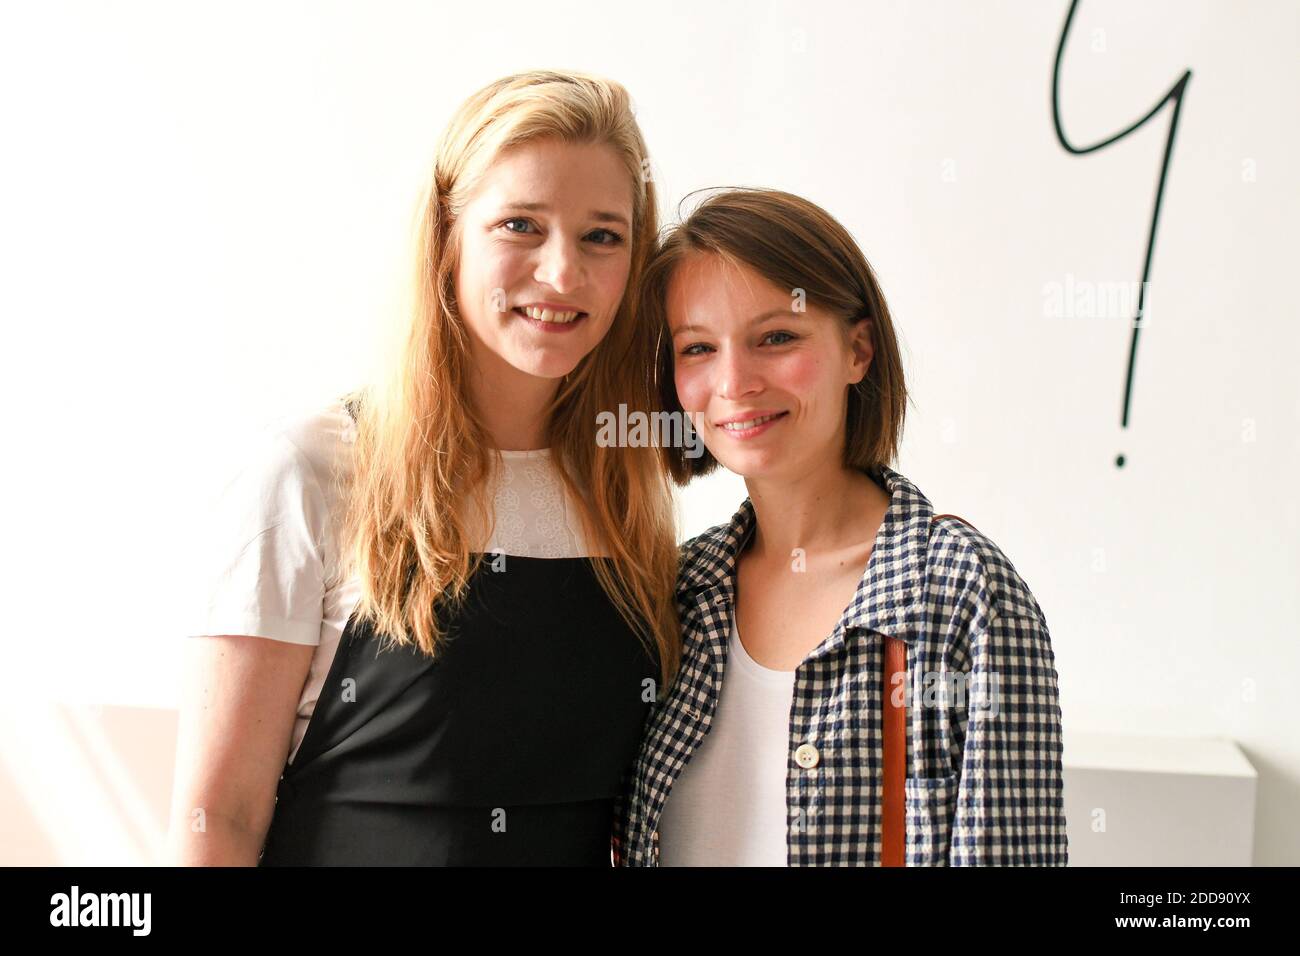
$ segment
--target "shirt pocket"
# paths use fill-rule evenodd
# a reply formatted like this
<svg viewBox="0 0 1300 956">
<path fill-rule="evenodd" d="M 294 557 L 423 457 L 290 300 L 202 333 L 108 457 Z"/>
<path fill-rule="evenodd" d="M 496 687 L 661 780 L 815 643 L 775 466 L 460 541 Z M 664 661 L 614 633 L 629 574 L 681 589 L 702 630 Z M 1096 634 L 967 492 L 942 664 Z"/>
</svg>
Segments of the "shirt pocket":
<svg viewBox="0 0 1300 956">
<path fill-rule="evenodd" d="M 954 813 L 961 775 L 954 775 L 931 778 L 909 778 L 905 780 L 905 825 L 906 829 L 905 866 L 947 866 Z"/>
</svg>

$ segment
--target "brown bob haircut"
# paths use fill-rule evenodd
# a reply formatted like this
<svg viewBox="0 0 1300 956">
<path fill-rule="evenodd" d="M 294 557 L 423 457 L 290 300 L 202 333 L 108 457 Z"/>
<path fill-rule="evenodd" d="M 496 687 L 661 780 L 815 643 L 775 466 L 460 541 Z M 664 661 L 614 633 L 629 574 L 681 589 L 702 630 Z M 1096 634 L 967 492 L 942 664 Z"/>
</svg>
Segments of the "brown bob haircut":
<svg viewBox="0 0 1300 956">
<path fill-rule="evenodd" d="M 844 466 L 866 471 L 895 462 L 901 438 L 907 398 L 901 358 L 890 313 L 872 268 L 848 231 L 821 207 L 796 195 L 776 190 L 732 187 L 707 197 L 683 220 L 665 231 L 644 275 L 642 291 L 645 321 L 657 323 L 659 334 L 656 363 L 656 391 L 662 410 L 682 414 L 674 378 L 674 352 L 666 314 L 667 291 L 677 267 L 693 254 L 714 254 L 733 266 L 747 266 L 778 288 L 791 291 L 793 308 L 794 290 L 803 290 L 805 303 L 822 308 L 844 321 L 846 330 L 862 318 L 871 318 L 872 362 L 864 379 L 847 389 Z M 718 462 L 705 447 L 697 458 L 687 457 L 685 447 L 662 447 L 665 466 L 679 487 L 716 470 Z"/>
</svg>

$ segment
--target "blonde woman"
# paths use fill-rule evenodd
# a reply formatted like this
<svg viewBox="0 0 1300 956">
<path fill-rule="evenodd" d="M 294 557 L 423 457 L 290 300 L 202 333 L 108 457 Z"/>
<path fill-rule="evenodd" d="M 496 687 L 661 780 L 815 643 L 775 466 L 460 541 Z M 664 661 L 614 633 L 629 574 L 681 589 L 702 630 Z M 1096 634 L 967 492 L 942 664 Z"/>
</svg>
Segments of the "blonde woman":
<svg viewBox="0 0 1300 956">
<path fill-rule="evenodd" d="M 706 456 L 673 455 L 668 463 L 679 485 L 722 464 L 744 478 L 749 495 L 732 518 L 685 543 L 677 597 L 685 637 L 680 674 L 650 718 L 616 829 L 616 862 L 633 865 L 1066 865 L 1067 847 L 1062 797 L 1061 722 L 1054 657 L 1043 612 L 1010 561 L 992 541 L 958 517 L 938 514 L 916 485 L 890 467 L 899 449 L 907 392 L 890 313 L 872 270 L 847 231 L 821 208 L 790 193 L 734 189 L 710 197 L 668 235 L 646 273 L 644 310 L 663 332 L 660 373 L 663 405 L 700 422 Z M 903 682 L 886 684 L 886 638 L 904 642 Z M 887 688 L 902 743 L 886 765 L 883 745 Z"/>
<path fill-rule="evenodd" d="M 651 378 L 622 372 L 652 367 L 655 334 L 636 313 L 638 283 L 658 226 L 644 143 L 621 85 L 586 75 L 534 71 L 496 81 L 464 102 L 441 139 L 418 221 L 409 326 L 378 381 L 273 431 L 226 493 L 211 548 L 220 564 L 204 619 L 191 635 L 189 684 L 182 709 L 169 846 L 174 862 L 195 864 L 604 865 L 610 864 L 611 811 L 654 692 L 676 668 L 680 638 L 672 595 L 676 556 L 669 485 L 650 449 L 603 447 L 592 440 L 599 411 L 650 408 Z"/>
</svg>

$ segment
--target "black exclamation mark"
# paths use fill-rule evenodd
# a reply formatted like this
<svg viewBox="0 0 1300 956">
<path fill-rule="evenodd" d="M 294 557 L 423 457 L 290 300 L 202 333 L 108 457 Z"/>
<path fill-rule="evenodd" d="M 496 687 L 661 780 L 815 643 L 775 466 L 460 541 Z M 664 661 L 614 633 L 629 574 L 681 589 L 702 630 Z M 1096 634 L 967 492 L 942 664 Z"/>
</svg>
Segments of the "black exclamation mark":
<svg viewBox="0 0 1300 956">
<path fill-rule="evenodd" d="M 1184 93 L 1192 74 L 1188 69 L 1146 115 L 1118 133 L 1104 140 L 1087 147 L 1077 147 L 1068 140 L 1062 127 L 1059 104 L 1059 81 L 1064 48 L 1079 0 L 1072 0 L 1062 31 L 1055 59 L 1052 88 L 1052 107 L 1055 130 L 1059 143 L 1072 154 L 1083 155 L 1105 148 L 1141 128 L 1172 100 L 1174 107 L 1165 146 L 1161 171 L 1151 215 L 1136 314 L 1133 321 L 1121 417 L 1121 428 L 1128 428 L 1138 340 L 1145 304 L 1146 287 L 1150 276 L 1157 225 Z M 1125 457 L 1122 452 L 1116 455 L 1116 467 L 1124 467 Z"/>
</svg>

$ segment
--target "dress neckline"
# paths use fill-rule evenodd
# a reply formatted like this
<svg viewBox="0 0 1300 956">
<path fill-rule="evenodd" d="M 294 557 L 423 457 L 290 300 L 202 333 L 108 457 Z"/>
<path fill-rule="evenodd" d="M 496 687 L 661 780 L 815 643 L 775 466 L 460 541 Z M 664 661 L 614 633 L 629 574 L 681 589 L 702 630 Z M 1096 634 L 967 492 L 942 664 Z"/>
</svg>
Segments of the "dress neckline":
<svg viewBox="0 0 1300 956">
<path fill-rule="evenodd" d="M 546 458 L 551 456 L 552 448 L 547 448 L 528 450 L 508 450 L 496 449 L 503 458 L 510 459 Z"/>
</svg>

